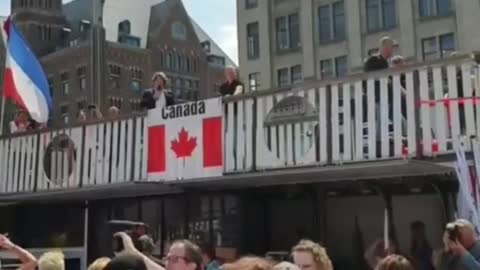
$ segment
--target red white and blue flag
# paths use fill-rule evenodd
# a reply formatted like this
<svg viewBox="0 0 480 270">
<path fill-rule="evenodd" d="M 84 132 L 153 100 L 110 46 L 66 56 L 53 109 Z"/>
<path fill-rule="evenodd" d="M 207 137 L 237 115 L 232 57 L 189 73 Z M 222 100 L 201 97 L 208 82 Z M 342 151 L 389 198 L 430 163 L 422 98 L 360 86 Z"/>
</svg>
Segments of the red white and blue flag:
<svg viewBox="0 0 480 270">
<path fill-rule="evenodd" d="M 13 22 L 9 18 L 4 23 L 2 29 L 3 38 L 5 43 L 6 51 L 6 60 L 4 78 L 4 97 L 13 101 L 21 108 L 29 113 L 32 119 L 40 123 L 47 123 L 52 107 L 52 97 L 49 89 L 49 85 L 43 69 L 35 55 L 31 50 L 28 44 Z"/>
</svg>

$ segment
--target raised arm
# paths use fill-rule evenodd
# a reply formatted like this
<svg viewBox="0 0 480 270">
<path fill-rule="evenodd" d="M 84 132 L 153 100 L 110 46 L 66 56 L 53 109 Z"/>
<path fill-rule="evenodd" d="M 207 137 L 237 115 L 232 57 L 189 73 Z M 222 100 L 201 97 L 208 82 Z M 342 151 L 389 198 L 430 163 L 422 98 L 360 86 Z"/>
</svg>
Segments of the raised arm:
<svg viewBox="0 0 480 270">
<path fill-rule="evenodd" d="M 11 254 L 15 256 L 21 261 L 21 266 L 17 269 L 22 270 L 32 270 L 36 269 L 37 265 L 37 260 L 31 253 L 24 249 L 18 246 L 13 243 L 5 236 L 0 234 L 0 248 L 5 250 Z"/>
</svg>

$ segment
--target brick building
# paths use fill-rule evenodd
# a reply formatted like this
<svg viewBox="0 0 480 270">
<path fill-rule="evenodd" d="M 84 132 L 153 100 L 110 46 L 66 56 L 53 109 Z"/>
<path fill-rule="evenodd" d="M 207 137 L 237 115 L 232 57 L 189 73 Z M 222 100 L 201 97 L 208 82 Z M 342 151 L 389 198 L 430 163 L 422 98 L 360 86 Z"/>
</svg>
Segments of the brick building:
<svg viewBox="0 0 480 270">
<path fill-rule="evenodd" d="M 140 109 L 139 104 L 143 90 L 151 87 L 150 79 L 153 72 L 158 70 L 165 71 L 170 78 L 170 87 L 179 102 L 209 97 L 217 95 L 217 87 L 222 82 L 224 65 L 235 65 L 211 38 L 189 17 L 181 0 L 142 0 L 138 1 L 122 0 L 76 0 L 62 5 L 62 0 L 11 0 L 11 6 L 13 19 L 31 45 L 33 51 L 40 57 L 50 84 L 54 99 L 54 111 L 51 124 L 55 126 L 74 123 L 79 110 L 85 109 L 90 105 L 98 106 L 103 114 L 107 113 L 109 106 L 119 107 L 123 115 Z M 7 122 L 11 120 L 16 107 L 10 104 L 7 108 Z M 0 61 L 4 56 L 4 50 L 0 51 Z"/>
</svg>

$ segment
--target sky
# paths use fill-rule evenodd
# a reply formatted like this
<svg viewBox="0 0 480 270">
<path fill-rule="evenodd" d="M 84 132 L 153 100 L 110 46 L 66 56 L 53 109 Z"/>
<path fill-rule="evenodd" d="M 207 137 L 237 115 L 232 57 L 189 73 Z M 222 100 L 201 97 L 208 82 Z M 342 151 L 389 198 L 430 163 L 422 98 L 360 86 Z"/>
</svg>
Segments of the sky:
<svg viewBox="0 0 480 270">
<path fill-rule="evenodd" d="M 236 0 L 182 0 L 189 14 L 219 45 L 232 59 L 236 63 L 238 63 L 238 59 L 236 23 Z M 10 11 L 10 0 L 0 0 L 0 15 L 8 15 Z M 64 0 L 64 2 L 68 2 L 70 0 Z"/>
</svg>

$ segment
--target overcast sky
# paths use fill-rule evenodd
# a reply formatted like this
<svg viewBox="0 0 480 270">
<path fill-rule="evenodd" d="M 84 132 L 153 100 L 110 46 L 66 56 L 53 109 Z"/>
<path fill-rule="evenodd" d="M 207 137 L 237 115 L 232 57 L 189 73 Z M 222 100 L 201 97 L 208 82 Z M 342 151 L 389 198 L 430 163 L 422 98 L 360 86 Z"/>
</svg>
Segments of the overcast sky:
<svg viewBox="0 0 480 270">
<path fill-rule="evenodd" d="M 238 63 L 238 58 L 236 24 L 236 0 L 183 0 L 184 5 L 192 18 L 210 35 L 231 58 L 234 62 Z M 8 15 L 10 12 L 10 0 L 0 0 L 0 15 Z M 68 2 L 71 0 L 64 0 L 64 2 Z"/>
</svg>

